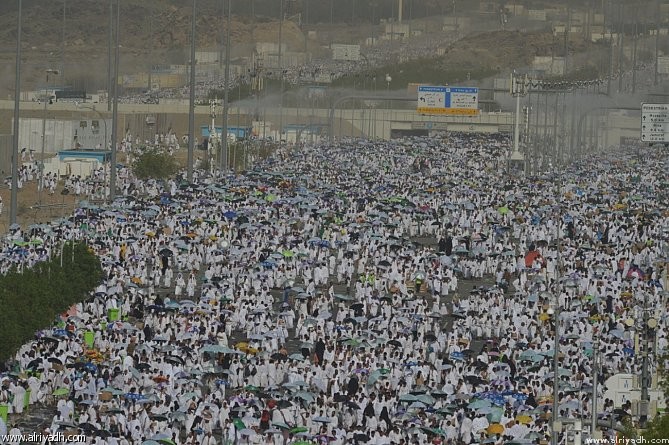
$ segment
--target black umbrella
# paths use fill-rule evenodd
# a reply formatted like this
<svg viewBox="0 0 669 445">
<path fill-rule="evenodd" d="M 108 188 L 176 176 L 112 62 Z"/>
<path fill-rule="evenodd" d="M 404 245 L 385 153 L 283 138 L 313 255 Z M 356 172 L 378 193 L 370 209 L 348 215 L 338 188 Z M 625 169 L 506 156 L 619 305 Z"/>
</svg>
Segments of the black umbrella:
<svg viewBox="0 0 669 445">
<path fill-rule="evenodd" d="M 149 419 L 154 420 L 159 422 L 166 421 L 169 419 L 166 416 L 162 415 L 154 415 L 149 417 L 151 418 Z"/>
<path fill-rule="evenodd" d="M 86 363 L 80 362 L 77 362 L 73 363 L 68 363 L 66 366 L 66 368 L 75 369 L 80 369 L 84 367 L 85 367 Z"/>
<path fill-rule="evenodd" d="M 370 439 L 368 435 L 364 434 L 355 434 L 354 436 L 354 440 L 358 442 L 366 443 L 370 441 Z"/>
<path fill-rule="evenodd" d="M 278 408 L 281 409 L 287 408 L 292 406 L 292 404 L 290 401 L 286 400 L 279 400 L 277 404 Z"/>
<path fill-rule="evenodd" d="M 444 392 L 439 390 L 436 390 L 432 392 L 429 394 L 433 397 L 438 398 L 446 398 L 449 396 L 448 394 Z"/>
<path fill-rule="evenodd" d="M 184 360 L 180 357 L 170 355 L 172 356 L 167 356 L 165 359 L 165 361 L 173 364 L 179 364 L 183 365 L 184 364 Z"/>
<path fill-rule="evenodd" d="M 90 423 L 86 422 L 87 423 L 84 423 L 77 425 L 77 428 L 87 432 L 93 432 L 97 430 L 97 427 L 94 425 Z"/>
<path fill-rule="evenodd" d="M 459 319 L 465 319 L 466 317 L 466 315 L 459 313 L 453 313 L 446 316 L 448 316 Z"/>
<path fill-rule="evenodd" d="M 390 262 L 386 260 L 383 260 L 378 263 L 379 266 L 388 267 L 392 266 Z"/>
<path fill-rule="evenodd" d="M 427 333 L 426 335 L 425 333 L 424 339 L 427 341 L 436 341 L 436 337 L 435 334 L 431 333 Z"/>
<path fill-rule="evenodd" d="M 361 303 L 355 303 L 351 305 L 350 308 L 354 310 L 354 311 L 358 310 L 362 310 L 363 308 L 363 304 Z"/>
<path fill-rule="evenodd" d="M 27 369 L 38 369 L 42 367 L 42 360 L 38 359 L 34 359 L 28 364 Z"/>
<path fill-rule="evenodd" d="M 334 402 L 346 402 L 348 401 L 348 397 L 344 394 L 337 393 L 339 394 L 335 394 L 334 398 Z"/>
<path fill-rule="evenodd" d="M 47 358 L 48 362 L 56 364 L 62 365 L 62 361 L 60 359 L 53 357 Z"/>
<path fill-rule="evenodd" d="M 348 402 L 347 405 L 349 408 L 359 410 L 360 408 L 360 406 L 353 402 Z"/>
<path fill-rule="evenodd" d="M 403 345 L 397 340 L 391 340 L 386 344 L 397 347 L 401 347 Z"/>
<path fill-rule="evenodd" d="M 486 382 L 481 378 L 482 377 L 469 375 L 470 376 L 465 376 L 464 380 L 468 383 L 469 383 L 473 385 L 478 385 L 483 384 Z"/>
<path fill-rule="evenodd" d="M 112 433 L 106 430 L 98 429 L 96 430 L 95 431 L 95 436 L 97 437 L 106 438 L 111 437 Z"/>
<path fill-rule="evenodd" d="M 168 248 L 164 248 L 159 251 L 159 254 L 164 257 L 172 257 L 174 254 L 172 250 Z"/>
<path fill-rule="evenodd" d="M 287 360 L 287 355 L 280 353 L 275 353 L 271 355 L 270 358 L 274 360 L 280 360 L 282 361 Z"/>
<path fill-rule="evenodd" d="M 56 343 L 56 344 L 60 342 L 60 339 L 54 337 L 50 337 L 46 336 L 48 337 L 42 337 L 38 340 L 46 341 L 47 342 Z"/>
<path fill-rule="evenodd" d="M 141 371 L 150 370 L 152 366 L 147 363 L 141 363 L 137 365 L 136 368 L 137 369 Z"/>
</svg>

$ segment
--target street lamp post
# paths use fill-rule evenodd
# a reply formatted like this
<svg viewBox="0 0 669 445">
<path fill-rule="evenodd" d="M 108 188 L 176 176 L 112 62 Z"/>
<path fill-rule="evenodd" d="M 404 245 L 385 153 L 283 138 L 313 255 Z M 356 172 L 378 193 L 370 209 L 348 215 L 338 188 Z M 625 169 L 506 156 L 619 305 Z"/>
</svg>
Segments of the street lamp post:
<svg viewBox="0 0 669 445">
<path fill-rule="evenodd" d="M 592 368 L 593 378 L 592 401 L 591 405 L 592 409 L 591 418 L 591 428 L 590 432 L 591 436 L 591 439 L 595 439 L 597 434 L 597 422 L 598 418 L 597 409 L 598 365 L 599 346 L 597 337 L 593 343 L 593 363 Z"/>
<path fill-rule="evenodd" d="M 15 76 L 14 109 L 13 134 L 12 165 L 11 190 L 10 215 L 10 224 L 16 223 L 18 206 L 18 159 L 19 149 L 18 145 L 19 119 L 21 84 L 21 39 L 22 31 L 21 27 L 22 17 L 22 0 L 18 0 L 17 29 L 17 40 Z"/>
<path fill-rule="evenodd" d="M 384 137 L 385 135 L 385 121 L 389 121 L 389 138 L 387 139 L 391 139 L 392 130 L 389 118 L 391 104 L 389 99 L 386 106 L 388 115 L 386 117 L 385 115 L 384 124 Z M 385 79 L 385 80 L 387 84 L 387 94 L 389 94 L 389 90 L 390 84 L 392 81 L 392 77 L 388 74 L 386 74 Z M 341 124 L 340 126 L 340 133 L 341 131 Z"/>
<path fill-rule="evenodd" d="M 190 66 L 190 70 L 189 77 L 190 81 L 189 110 L 189 134 L 187 158 L 187 180 L 192 183 L 193 177 L 195 139 L 195 124 L 194 120 L 195 110 L 195 56 L 196 6 L 196 0 L 192 0 L 192 6 L 191 29 Z"/>
<path fill-rule="evenodd" d="M 116 197 L 116 169 L 118 130 L 118 98 L 119 94 L 118 81 L 118 77 L 120 61 L 120 0 L 116 0 L 116 37 L 114 59 L 113 92 L 112 138 L 111 142 L 110 173 L 109 188 L 110 186 L 109 197 L 110 202 L 114 201 Z"/>
<path fill-rule="evenodd" d="M 224 80 L 225 86 L 224 85 L 223 125 L 221 135 L 221 149 L 220 168 L 224 178 L 226 177 L 229 166 L 228 128 L 229 122 L 229 85 L 230 79 L 231 31 L 231 0 L 228 0 L 227 9 L 226 25 L 225 62 Z"/>
<path fill-rule="evenodd" d="M 520 108 L 520 97 L 526 95 L 528 91 L 529 81 L 526 75 L 522 80 L 513 72 L 511 79 L 511 95 L 515 97 L 516 105 L 516 109 L 514 121 L 514 140 L 513 151 L 509 159 L 509 164 L 510 168 L 516 168 L 518 164 L 523 165 L 523 171 L 526 171 L 525 156 L 520 151 L 519 142 L 520 144 L 520 121 L 521 117 Z"/>
<path fill-rule="evenodd" d="M 49 84 L 49 74 L 59 75 L 59 71 L 54 69 L 46 69 L 46 82 L 44 99 L 44 103 L 42 125 L 42 144 L 41 149 L 40 168 L 38 188 L 38 201 L 41 206 L 42 202 L 42 191 L 44 184 L 43 180 L 44 170 L 45 145 L 46 135 L 46 121 L 47 105 L 50 100 L 50 94 L 48 90 Z"/>
<path fill-rule="evenodd" d="M 559 347 L 560 325 L 560 313 L 559 296 L 555 296 L 555 304 L 554 308 L 549 308 L 548 314 L 554 317 L 554 340 L 553 363 L 553 392 L 551 438 L 552 445 L 558 445 L 558 435 L 562 427 L 559 417 L 558 408 L 559 410 L 559 380 Z"/>
</svg>

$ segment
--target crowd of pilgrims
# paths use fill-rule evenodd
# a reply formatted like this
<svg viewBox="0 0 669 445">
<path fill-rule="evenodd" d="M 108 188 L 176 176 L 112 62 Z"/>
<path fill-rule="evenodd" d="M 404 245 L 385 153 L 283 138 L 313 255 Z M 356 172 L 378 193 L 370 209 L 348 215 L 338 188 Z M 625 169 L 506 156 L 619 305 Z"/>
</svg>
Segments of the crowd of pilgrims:
<svg viewBox="0 0 669 445">
<path fill-rule="evenodd" d="M 140 181 L 128 170 L 118 178 L 124 196 L 104 209 L 83 203 L 69 219 L 28 227 L 12 226 L 1 251 L 4 272 L 12 265 L 27 267 L 57 253 L 62 239 L 85 240 L 100 258 L 105 278 L 95 291 L 17 351 L 0 376 L 0 405 L 9 405 L 8 425 L 0 419 L 0 432 L 20 433 L 24 410 L 46 404 L 54 410 L 43 431 L 86 434 L 90 445 L 186 444 L 402 444 L 543 443 L 551 437 L 554 341 L 559 335 L 559 417 L 591 418 L 593 377 L 640 373 L 641 362 L 634 345 L 638 321 L 649 307 L 658 322 L 650 368 L 654 374 L 659 356 L 667 350 L 666 269 L 668 227 L 666 154 L 649 149 L 640 160 L 623 153 L 595 154 L 551 171 L 526 177 L 505 175 L 498 162 L 510 152 L 508 136 L 452 133 L 441 137 L 382 141 L 345 140 L 280 150 L 245 174 L 210 177 L 202 173 L 196 183 Z M 617 406 L 598 387 L 598 417 L 618 421 L 630 414 L 630 403 Z M 15 240 L 43 239 L 43 246 L 17 255 Z"/>
</svg>

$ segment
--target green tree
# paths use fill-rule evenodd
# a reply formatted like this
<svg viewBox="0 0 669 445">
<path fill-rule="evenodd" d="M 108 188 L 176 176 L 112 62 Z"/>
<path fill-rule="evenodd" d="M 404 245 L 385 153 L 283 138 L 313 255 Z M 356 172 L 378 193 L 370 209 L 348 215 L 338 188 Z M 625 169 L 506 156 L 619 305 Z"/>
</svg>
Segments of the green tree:
<svg viewBox="0 0 669 445">
<path fill-rule="evenodd" d="M 22 344 L 32 339 L 37 331 L 49 328 L 61 313 L 65 312 L 72 305 L 85 299 L 90 292 L 98 285 L 102 277 L 102 270 L 99 260 L 95 254 L 89 250 L 85 243 L 78 243 L 73 246 L 71 243 L 63 246 L 62 261 L 60 251 L 47 261 L 36 264 L 33 268 L 21 271 L 13 270 L 0 277 L 0 324 L 3 334 L 0 338 L 0 362 L 10 358 Z"/>
<path fill-rule="evenodd" d="M 136 176 L 141 179 L 165 179 L 176 174 L 179 168 L 179 164 L 175 158 L 165 151 L 160 149 L 148 148 L 141 149 L 140 153 L 136 156 L 132 165 L 133 171 Z"/>
</svg>

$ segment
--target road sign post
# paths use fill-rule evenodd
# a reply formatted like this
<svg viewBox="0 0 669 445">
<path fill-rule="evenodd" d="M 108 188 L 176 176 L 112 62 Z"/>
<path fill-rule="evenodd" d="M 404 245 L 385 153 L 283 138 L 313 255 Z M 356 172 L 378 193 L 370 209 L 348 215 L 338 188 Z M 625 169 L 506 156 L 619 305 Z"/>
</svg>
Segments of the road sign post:
<svg viewBox="0 0 669 445">
<path fill-rule="evenodd" d="M 669 104 L 651 104 L 645 103 L 641 105 L 641 141 L 651 143 L 669 143 Z"/>
<path fill-rule="evenodd" d="M 479 115 L 478 102 L 478 88 L 462 87 L 428 86 L 418 86 L 417 112 L 420 114 L 433 115 L 474 116 Z"/>
</svg>

